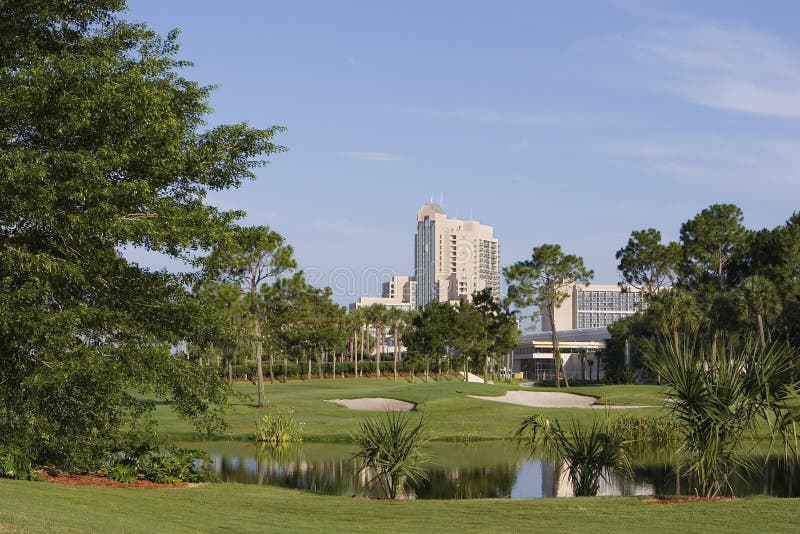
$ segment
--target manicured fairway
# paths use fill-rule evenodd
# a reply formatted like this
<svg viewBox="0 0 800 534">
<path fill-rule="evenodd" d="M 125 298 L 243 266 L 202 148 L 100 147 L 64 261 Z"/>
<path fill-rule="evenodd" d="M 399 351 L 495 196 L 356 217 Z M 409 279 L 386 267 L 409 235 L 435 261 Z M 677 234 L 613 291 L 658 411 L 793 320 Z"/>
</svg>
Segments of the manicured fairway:
<svg viewBox="0 0 800 534">
<path fill-rule="evenodd" d="M 734 502 L 692 503 L 654 506 L 636 498 L 561 498 L 555 499 L 380 502 L 344 497 L 330 497 L 270 487 L 229 484 L 210 484 L 195 488 L 155 490 L 79 488 L 40 483 L 0 480 L 0 531 L 7 532 L 383 532 L 619 532 L 676 533 L 703 532 L 798 532 L 800 524 L 797 499 L 749 498 Z"/>
<path fill-rule="evenodd" d="M 463 440 L 508 438 L 521 420 L 532 413 L 542 413 L 559 418 L 574 418 L 585 423 L 606 415 L 602 410 L 533 408 L 469 398 L 469 395 L 500 396 L 510 389 L 520 389 L 519 386 L 474 384 L 456 380 L 430 383 L 418 382 L 411 384 L 404 378 L 395 382 L 388 378 L 374 379 L 329 379 L 267 384 L 266 393 L 271 407 L 290 407 L 295 410 L 297 418 L 305 423 L 304 432 L 307 440 L 320 441 L 346 441 L 364 417 L 375 417 L 377 413 L 356 411 L 324 401 L 330 399 L 369 397 L 387 397 L 417 403 L 417 412 L 429 419 L 428 431 L 432 439 Z M 655 386 L 592 386 L 565 389 L 561 391 L 593 396 L 611 404 L 652 405 L 652 409 L 636 409 L 629 412 L 649 416 L 658 413 L 663 402 L 662 388 Z M 256 420 L 263 411 L 253 407 L 256 389 L 252 383 L 236 383 L 235 390 L 244 396 L 233 401 L 228 419 L 231 425 L 230 434 L 237 438 L 248 438 L 251 434 Z M 156 412 L 160 430 L 173 438 L 186 440 L 192 438 L 192 427 L 176 417 L 168 405 L 158 405 Z M 616 417 L 620 415 L 619 410 L 609 416 Z"/>
</svg>

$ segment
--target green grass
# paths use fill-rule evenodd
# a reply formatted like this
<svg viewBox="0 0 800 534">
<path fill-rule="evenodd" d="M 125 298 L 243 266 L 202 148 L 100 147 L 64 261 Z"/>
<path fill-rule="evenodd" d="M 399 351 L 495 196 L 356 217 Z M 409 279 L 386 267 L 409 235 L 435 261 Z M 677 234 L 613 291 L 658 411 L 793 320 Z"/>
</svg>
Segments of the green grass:
<svg viewBox="0 0 800 534">
<path fill-rule="evenodd" d="M 515 385 L 488 385 L 462 382 L 458 380 L 411 384 L 403 378 L 394 383 L 390 378 L 372 379 L 330 379 L 266 384 L 266 395 L 272 408 L 293 408 L 298 420 L 304 422 L 304 441 L 347 441 L 364 417 L 374 417 L 376 412 L 356 411 L 323 401 L 338 398 L 387 397 L 416 403 L 418 412 L 428 418 L 428 431 L 431 439 L 465 441 L 487 439 L 508 439 L 524 417 L 536 413 L 543 413 L 549 417 L 574 418 L 583 423 L 591 423 L 595 418 L 605 415 L 602 411 L 586 409 L 541 409 L 469 398 L 469 395 L 500 396 L 510 389 L 521 389 Z M 656 415 L 664 400 L 659 386 L 588 386 L 559 390 L 607 399 L 614 404 L 653 405 L 653 409 L 635 409 L 637 415 Z M 255 422 L 267 410 L 253 407 L 256 391 L 255 385 L 248 383 L 237 383 L 235 387 L 236 392 L 244 396 L 232 404 L 228 419 L 231 426 L 230 433 L 235 439 L 250 439 Z M 192 438 L 192 427 L 176 416 L 169 405 L 157 405 L 156 415 L 161 431 L 174 439 L 187 440 Z M 611 417 L 616 417 L 626 410 L 612 411 Z"/>
<path fill-rule="evenodd" d="M 194 488 L 153 490 L 70 487 L 41 483 L 0 480 L 0 532 L 378 532 L 580 532 L 584 533 L 599 532 L 796 532 L 798 528 L 797 500 L 759 497 L 730 502 L 690 503 L 660 506 L 646 503 L 637 498 L 571 498 L 524 500 L 411 501 L 393 502 L 324 496 L 279 488 L 232 484 L 209 484 Z"/>
</svg>

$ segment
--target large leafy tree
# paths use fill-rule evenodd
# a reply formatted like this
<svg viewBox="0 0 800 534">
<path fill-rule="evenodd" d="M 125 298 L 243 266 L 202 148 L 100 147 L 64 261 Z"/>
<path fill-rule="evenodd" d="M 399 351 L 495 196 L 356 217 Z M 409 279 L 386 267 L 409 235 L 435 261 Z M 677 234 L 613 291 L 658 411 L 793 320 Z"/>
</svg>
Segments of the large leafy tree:
<svg viewBox="0 0 800 534">
<path fill-rule="evenodd" d="M 487 288 L 473 294 L 473 304 L 485 317 L 490 340 L 489 353 L 496 363 L 497 356 L 511 354 L 517 344 L 519 336 L 519 328 L 517 319 L 510 309 L 495 298 L 490 289 Z M 484 375 L 488 374 L 484 368 Z"/>
<path fill-rule="evenodd" d="M 204 262 L 211 272 L 218 272 L 222 281 L 237 285 L 241 288 L 243 302 L 241 307 L 250 326 L 252 357 L 255 363 L 258 394 L 258 406 L 263 408 L 266 404 L 263 376 L 263 350 L 264 342 L 263 331 L 265 315 L 268 311 L 261 290 L 262 285 L 275 279 L 284 273 L 296 267 L 291 246 L 286 245 L 282 236 L 266 227 L 237 227 L 233 233 L 230 244 L 214 251 Z"/>
<path fill-rule="evenodd" d="M 711 331 L 712 355 L 716 354 L 718 340 L 727 325 L 727 316 L 717 313 L 728 310 L 726 292 L 732 288 L 731 273 L 734 269 L 736 257 L 741 253 L 746 244 L 748 232 L 743 225 L 743 213 L 737 206 L 730 204 L 714 204 L 705 209 L 681 226 L 680 235 L 683 256 L 681 266 L 681 285 L 686 288 L 698 291 L 699 301 L 709 314 L 708 325 Z"/>
<path fill-rule="evenodd" d="M 468 380 L 467 373 L 469 369 L 469 361 L 473 362 L 478 365 L 482 365 L 484 369 L 484 381 L 488 374 L 488 355 L 492 342 L 489 327 L 489 320 L 474 303 L 463 302 L 459 305 L 454 328 L 453 344 L 464 363 L 465 374 L 464 379 Z"/>
<path fill-rule="evenodd" d="M 403 336 L 403 342 L 412 356 L 422 356 L 426 363 L 426 381 L 428 380 L 430 363 L 431 358 L 435 358 L 437 370 L 437 379 L 441 379 L 442 358 L 448 354 L 453 344 L 454 331 L 453 326 L 456 321 L 456 309 L 448 303 L 432 302 L 427 305 L 423 311 L 412 318 L 411 327 Z"/>
<path fill-rule="evenodd" d="M 221 211 L 205 203 L 206 192 L 239 187 L 270 154 L 282 149 L 271 141 L 278 128 L 259 130 L 240 124 L 203 129 L 210 89 L 183 77 L 174 33 L 162 38 L 144 25 L 128 23 L 116 16 L 124 1 L 3 0 L 0 4 L 0 391 L 0 441 L 22 447 L 38 461 L 71 468 L 93 466 L 138 426 L 148 407 L 136 393 L 149 391 L 174 400 L 177 410 L 210 432 L 221 421 L 216 407 L 227 395 L 223 382 L 196 361 L 173 355 L 179 339 L 197 343 L 214 335 L 218 317 L 187 291 L 191 280 L 184 275 L 152 271 L 126 259 L 119 251 L 131 246 L 185 260 L 222 245 L 239 213 Z"/>
<path fill-rule="evenodd" d="M 536 317 L 542 313 L 546 314 L 551 326 L 551 334 L 556 374 L 556 385 L 560 388 L 560 376 L 563 369 L 563 362 L 560 354 L 555 316 L 555 311 L 566 299 L 573 284 L 588 284 L 593 276 L 593 271 L 586 268 L 581 257 L 564 253 L 558 244 L 545 244 L 532 250 L 532 259 L 520 261 L 504 269 L 504 274 L 509 283 L 507 297 L 510 303 L 521 309 L 534 308 L 531 316 Z M 565 381 L 568 387 L 568 381 L 565 375 Z"/>
<path fill-rule="evenodd" d="M 743 223 L 743 215 L 741 209 L 731 204 L 715 204 L 703 210 L 681 226 L 680 235 L 683 254 L 681 269 L 682 284 L 691 288 L 709 284 L 720 290 L 724 290 L 728 286 L 726 274 L 734 258 L 744 247 L 748 235 Z"/>
<path fill-rule="evenodd" d="M 674 285 L 676 277 L 676 271 L 681 255 L 681 249 L 679 243 L 671 242 L 665 245 L 661 241 L 661 234 L 658 230 L 650 228 L 645 230 L 633 231 L 625 247 L 617 251 L 616 258 L 619 262 L 618 269 L 625 283 L 641 290 L 648 299 L 665 287 Z"/>
</svg>

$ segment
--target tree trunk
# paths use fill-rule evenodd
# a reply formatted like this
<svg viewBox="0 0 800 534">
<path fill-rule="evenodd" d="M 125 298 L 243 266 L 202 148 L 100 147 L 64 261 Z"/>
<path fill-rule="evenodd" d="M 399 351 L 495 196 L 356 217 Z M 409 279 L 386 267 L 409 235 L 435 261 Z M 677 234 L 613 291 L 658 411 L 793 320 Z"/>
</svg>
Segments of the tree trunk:
<svg viewBox="0 0 800 534">
<path fill-rule="evenodd" d="M 233 383 L 233 375 L 232 364 L 232 360 L 228 360 L 227 364 L 228 376 L 228 383 L 231 384 Z"/>
<path fill-rule="evenodd" d="M 312 364 L 310 356 L 307 360 L 308 364 L 308 374 L 307 372 L 308 379 L 309 381 L 312 377 Z"/>
<path fill-rule="evenodd" d="M 554 316 L 554 306 L 551 301 L 547 306 L 547 312 L 551 327 L 551 339 L 553 350 L 553 355 L 556 379 L 556 385 L 557 389 L 560 389 L 560 376 L 563 369 L 563 363 L 561 358 Z M 569 387 L 568 381 L 565 374 L 564 376 L 565 386 Z"/>
<path fill-rule="evenodd" d="M 336 353 L 334 350 L 333 354 L 333 358 L 332 360 L 333 368 L 332 366 L 333 372 L 333 376 L 332 376 L 335 380 L 336 376 Z"/>
<path fill-rule="evenodd" d="M 765 331 L 764 326 L 763 316 L 760 312 L 757 316 L 758 327 L 759 329 L 759 333 L 762 349 L 766 347 Z"/>
<path fill-rule="evenodd" d="M 323 372 L 323 363 L 324 351 L 320 349 L 320 352 L 318 352 L 317 363 L 318 361 L 318 372 L 320 380 L 324 379 Z"/>
<path fill-rule="evenodd" d="M 376 339 L 376 377 L 380 379 L 380 373 L 381 353 L 383 348 L 383 344 L 382 327 L 376 327 L 376 335 L 379 339 Z"/>
<path fill-rule="evenodd" d="M 284 361 L 284 369 L 283 378 L 284 378 L 283 382 L 286 383 L 287 379 L 288 361 L 288 360 L 285 356 Z"/>
<path fill-rule="evenodd" d="M 254 337 L 253 346 L 254 357 L 256 364 L 257 383 L 258 391 L 258 407 L 262 408 L 266 406 L 265 397 L 262 362 L 262 352 L 263 348 L 261 338 L 261 325 L 260 320 L 256 317 L 254 328 Z"/>
<path fill-rule="evenodd" d="M 715 328 L 712 336 L 711 355 L 711 361 L 715 361 L 716 359 L 718 340 L 719 334 L 719 330 Z"/>
<path fill-rule="evenodd" d="M 393 361 L 394 369 L 393 367 L 394 375 L 394 381 L 398 380 L 397 379 L 397 368 L 399 353 L 399 347 L 398 345 L 399 341 L 398 330 L 399 324 L 395 322 L 394 329 L 394 363 Z"/>
<path fill-rule="evenodd" d="M 274 383 L 274 354 L 272 350 L 270 350 L 269 360 L 269 364 L 270 384 Z"/>
</svg>

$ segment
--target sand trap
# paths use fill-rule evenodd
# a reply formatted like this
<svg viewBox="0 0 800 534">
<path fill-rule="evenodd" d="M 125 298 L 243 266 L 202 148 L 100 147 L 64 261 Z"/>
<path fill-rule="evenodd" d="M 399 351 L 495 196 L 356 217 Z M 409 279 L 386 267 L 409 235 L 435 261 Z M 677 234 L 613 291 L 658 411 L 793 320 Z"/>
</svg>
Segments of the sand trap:
<svg viewBox="0 0 800 534">
<path fill-rule="evenodd" d="M 416 404 L 400 400 L 385 398 L 358 398 L 356 399 L 332 399 L 325 401 L 340 405 L 354 410 L 373 411 L 412 411 L 416 408 Z"/>
<path fill-rule="evenodd" d="M 607 408 L 616 409 L 641 408 L 647 408 L 652 406 L 636 406 L 620 405 L 616 406 L 612 405 L 608 406 L 604 404 L 595 404 L 596 399 L 592 397 L 567 393 L 547 392 L 513 391 L 509 391 L 503 396 L 469 396 L 473 398 L 490 401 L 510 403 L 532 407 L 549 408 L 584 408 L 603 409 Z"/>
</svg>

